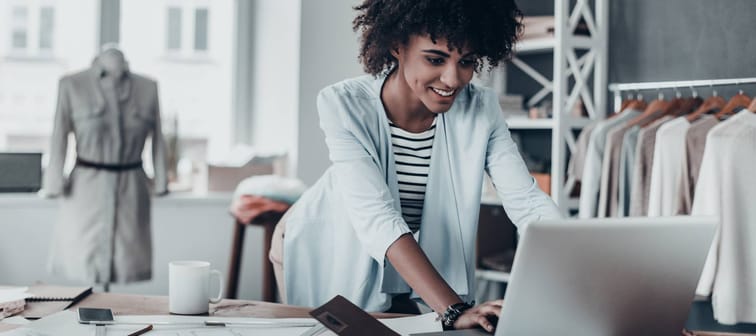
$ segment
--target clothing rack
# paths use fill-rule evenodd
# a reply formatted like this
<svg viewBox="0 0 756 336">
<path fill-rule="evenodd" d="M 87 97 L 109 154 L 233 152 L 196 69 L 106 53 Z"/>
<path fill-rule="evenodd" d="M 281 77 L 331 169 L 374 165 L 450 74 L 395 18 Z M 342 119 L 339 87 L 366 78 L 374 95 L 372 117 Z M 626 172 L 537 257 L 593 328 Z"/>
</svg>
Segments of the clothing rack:
<svg viewBox="0 0 756 336">
<path fill-rule="evenodd" d="M 609 90 L 613 92 L 614 96 L 614 110 L 617 111 L 621 106 L 622 98 L 621 93 L 629 91 L 652 90 L 656 90 L 668 88 L 678 89 L 683 88 L 703 87 L 724 86 L 756 83 L 756 77 L 751 77 L 749 78 L 740 78 L 722 79 L 702 80 L 680 81 L 644 82 L 634 83 L 614 83 L 609 85 Z"/>
</svg>

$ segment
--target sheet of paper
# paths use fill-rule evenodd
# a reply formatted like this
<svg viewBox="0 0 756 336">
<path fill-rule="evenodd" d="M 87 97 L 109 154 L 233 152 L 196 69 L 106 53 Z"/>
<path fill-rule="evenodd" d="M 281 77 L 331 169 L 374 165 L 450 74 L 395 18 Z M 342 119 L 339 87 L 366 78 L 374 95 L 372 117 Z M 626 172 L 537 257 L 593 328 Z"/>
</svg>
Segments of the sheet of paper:
<svg viewBox="0 0 756 336">
<path fill-rule="evenodd" d="M 315 325 L 318 322 L 312 318 L 263 318 L 241 317 L 223 317 L 201 316 L 152 315 L 125 315 L 115 317 L 116 323 L 142 324 L 165 325 L 175 325 L 204 326 L 206 321 L 211 322 L 218 322 L 232 325 L 236 324 L 245 325 L 245 327 L 301 327 L 308 328 Z"/>
<path fill-rule="evenodd" d="M 416 333 L 443 331 L 443 328 L 441 322 L 436 320 L 438 314 L 434 313 L 425 314 L 407 317 L 388 319 L 378 319 L 380 321 L 393 330 L 402 335 L 408 335 Z"/>
<path fill-rule="evenodd" d="M 31 322 L 30 321 L 20 316 L 14 316 L 3 319 L 2 322 L 4 324 L 25 325 L 29 324 Z"/>
<path fill-rule="evenodd" d="M 28 287 L 2 287 L 0 290 L 0 305 L 5 302 L 9 302 L 24 299 L 31 296 L 31 294 L 27 293 Z"/>
<path fill-rule="evenodd" d="M 306 318 L 269 319 L 261 318 L 245 318 L 193 316 L 172 316 L 144 315 L 142 316 L 117 316 L 116 321 L 122 323 L 138 323 L 133 325 L 114 325 L 106 327 L 106 336 L 125 336 L 149 323 L 154 325 L 154 329 L 146 335 L 152 336 L 246 336 L 256 335 L 279 336 L 298 336 L 310 329 L 309 325 L 314 325 L 315 320 Z M 71 311 L 63 311 L 33 322 L 23 327 L 0 334 L 2 336 L 84 336 L 95 335 L 94 326 L 79 324 L 75 312 Z M 437 321 L 434 313 L 401 318 L 379 320 L 402 335 L 425 332 L 442 331 L 441 324 Z M 228 323 L 228 327 L 209 327 L 202 325 L 207 320 Z M 328 331 L 320 335 L 335 335 Z"/>
</svg>

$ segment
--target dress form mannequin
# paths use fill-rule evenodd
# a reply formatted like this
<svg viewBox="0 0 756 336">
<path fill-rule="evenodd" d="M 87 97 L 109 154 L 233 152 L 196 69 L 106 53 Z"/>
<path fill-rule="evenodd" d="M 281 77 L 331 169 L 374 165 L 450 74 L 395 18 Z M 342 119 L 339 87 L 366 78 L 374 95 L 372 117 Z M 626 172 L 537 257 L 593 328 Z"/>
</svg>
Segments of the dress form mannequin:
<svg viewBox="0 0 756 336">
<path fill-rule="evenodd" d="M 44 190 L 47 196 L 60 196 L 60 203 L 48 267 L 52 273 L 72 280 L 99 285 L 107 292 L 110 283 L 126 283 L 148 280 L 152 277 L 151 196 L 167 194 L 167 174 L 165 162 L 165 145 L 161 130 L 157 84 L 154 80 L 131 72 L 123 52 L 114 46 L 105 46 L 92 63 L 91 68 L 62 77 L 60 82 L 58 104 L 50 151 L 50 163 L 45 172 Z M 76 166 L 69 176 L 65 176 L 63 169 L 68 144 L 67 139 L 72 132 L 76 139 Z M 151 139 L 154 176 L 149 178 L 143 170 L 142 156 L 147 138 Z"/>
<path fill-rule="evenodd" d="M 123 52 L 116 48 L 110 47 L 111 48 L 104 49 L 97 58 L 97 60 L 103 68 L 107 76 L 116 79 L 120 79 L 125 73 L 128 69 L 128 64 L 125 59 Z"/>
</svg>

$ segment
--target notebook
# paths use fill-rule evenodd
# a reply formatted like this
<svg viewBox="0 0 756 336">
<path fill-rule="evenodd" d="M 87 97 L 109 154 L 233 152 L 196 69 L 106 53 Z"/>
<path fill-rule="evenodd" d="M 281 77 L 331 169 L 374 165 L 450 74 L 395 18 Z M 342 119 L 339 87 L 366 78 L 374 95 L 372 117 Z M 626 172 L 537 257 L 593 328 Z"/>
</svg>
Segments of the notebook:
<svg viewBox="0 0 756 336">
<path fill-rule="evenodd" d="M 38 284 L 30 286 L 27 292 L 33 296 L 26 299 L 26 307 L 22 314 L 22 316 L 28 319 L 38 319 L 69 308 L 93 292 L 91 287 L 62 286 Z"/>
<path fill-rule="evenodd" d="M 33 296 L 26 298 L 27 302 L 44 301 L 72 301 L 77 302 L 92 292 L 92 287 L 61 286 L 53 285 L 45 285 L 42 284 L 38 285 L 34 285 L 30 286 L 27 292 Z"/>
</svg>

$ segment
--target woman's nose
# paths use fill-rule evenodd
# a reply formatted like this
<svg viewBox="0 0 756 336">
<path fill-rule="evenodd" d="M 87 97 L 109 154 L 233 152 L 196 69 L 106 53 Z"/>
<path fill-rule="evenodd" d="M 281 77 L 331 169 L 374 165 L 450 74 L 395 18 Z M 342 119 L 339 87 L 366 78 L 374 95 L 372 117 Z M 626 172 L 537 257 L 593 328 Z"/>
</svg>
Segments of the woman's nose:
<svg viewBox="0 0 756 336">
<path fill-rule="evenodd" d="M 460 72 L 457 68 L 456 64 L 449 64 L 444 70 L 441 77 L 441 82 L 450 88 L 455 89 L 459 87 L 461 81 L 460 76 Z"/>
</svg>

